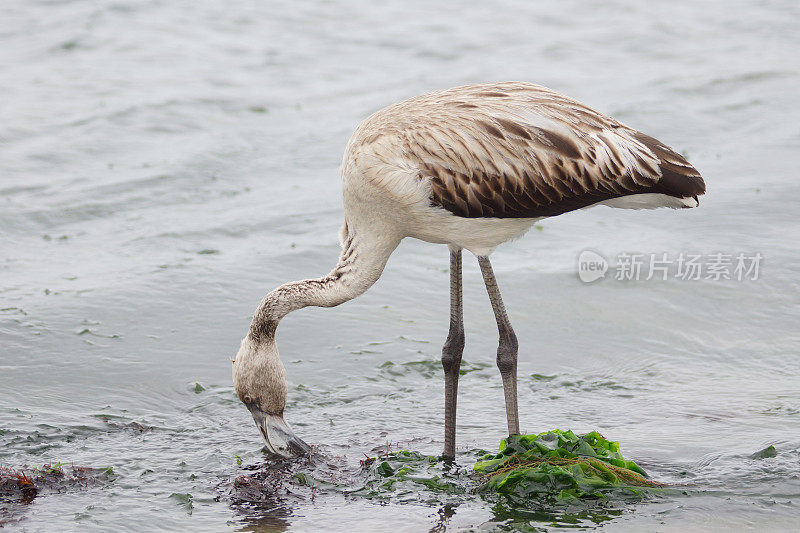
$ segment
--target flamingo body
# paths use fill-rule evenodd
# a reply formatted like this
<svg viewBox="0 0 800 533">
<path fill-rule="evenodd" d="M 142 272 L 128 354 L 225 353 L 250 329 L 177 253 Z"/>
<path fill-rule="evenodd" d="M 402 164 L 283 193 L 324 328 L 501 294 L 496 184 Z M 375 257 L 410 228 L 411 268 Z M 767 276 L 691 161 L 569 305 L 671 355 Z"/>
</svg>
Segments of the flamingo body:
<svg viewBox="0 0 800 533">
<path fill-rule="evenodd" d="M 540 219 L 601 203 L 622 208 L 694 207 L 706 188 L 698 172 L 679 154 L 658 141 L 555 91 L 530 83 L 510 82 L 465 86 L 418 96 L 382 109 L 365 120 L 354 133 L 346 148 L 342 169 L 346 219 L 367 216 L 362 212 L 380 206 L 380 213 L 399 233 L 431 242 L 448 244 L 469 250 L 478 255 L 488 255 L 497 245 L 520 235 Z"/>
<path fill-rule="evenodd" d="M 680 154 L 654 139 L 553 90 L 527 83 L 510 82 L 464 86 L 411 98 L 378 111 L 360 124 L 348 143 L 341 168 L 345 220 L 340 233 L 342 252 L 335 268 L 324 277 L 286 283 L 267 294 L 255 312 L 248 334 L 243 340 L 234 363 L 233 378 L 238 395 L 252 413 L 269 449 L 284 456 L 306 452 L 310 448 L 293 434 L 283 419 L 287 390 L 285 370 L 279 358 L 275 336 L 278 323 L 286 314 L 307 306 L 334 307 L 363 293 L 379 278 L 388 259 L 402 239 L 409 237 L 450 246 L 451 298 L 450 326 L 442 357 L 445 379 L 445 457 L 455 456 L 455 420 L 458 377 L 464 342 L 460 255 L 465 248 L 477 256 L 498 326 L 497 363 L 503 382 L 509 434 L 520 432 L 516 388 L 517 340 L 505 310 L 488 256 L 495 247 L 526 232 L 537 220 L 600 204 L 623 208 L 696 207 L 706 187 L 701 176 Z"/>
</svg>

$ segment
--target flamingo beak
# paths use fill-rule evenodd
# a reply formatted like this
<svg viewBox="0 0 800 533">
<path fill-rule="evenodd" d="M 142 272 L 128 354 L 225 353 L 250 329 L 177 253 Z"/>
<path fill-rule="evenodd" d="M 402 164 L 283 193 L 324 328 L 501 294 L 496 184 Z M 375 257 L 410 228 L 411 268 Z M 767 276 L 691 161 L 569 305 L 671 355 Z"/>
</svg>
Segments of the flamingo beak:
<svg viewBox="0 0 800 533">
<path fill-rule="evenodd" d="M 250 409 L 257 426 L 263 437 L 267 448 L 271 453 L 285 457 L 292 457 L 305 455 L 310 452 L 311 447 L 301 439 L 295 435 L 281 415 L 276 415 L 265 413 L 255 407 Z"/>
</svg>

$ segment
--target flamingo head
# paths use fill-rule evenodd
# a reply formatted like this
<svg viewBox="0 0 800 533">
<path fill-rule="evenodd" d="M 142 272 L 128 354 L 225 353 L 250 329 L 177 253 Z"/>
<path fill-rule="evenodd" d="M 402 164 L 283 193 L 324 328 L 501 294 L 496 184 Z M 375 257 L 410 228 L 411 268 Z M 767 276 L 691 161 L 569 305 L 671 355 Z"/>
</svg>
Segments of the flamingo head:
<svg viewBox="0 0 800 533">
<path fill-rule="evenodd" d="M 289 457 L 303 455 L 310 451 L 310 446 L 293 433 L 283 416 L 288 391 L 285 370 L 278 354 L 277 346 L 273 337 L 255 339 L 249 335 L 242 342 L 233 364 L 233 382 L 238 396 L 251 413 L 269 451 L 280 456 Z"/>
</svg>

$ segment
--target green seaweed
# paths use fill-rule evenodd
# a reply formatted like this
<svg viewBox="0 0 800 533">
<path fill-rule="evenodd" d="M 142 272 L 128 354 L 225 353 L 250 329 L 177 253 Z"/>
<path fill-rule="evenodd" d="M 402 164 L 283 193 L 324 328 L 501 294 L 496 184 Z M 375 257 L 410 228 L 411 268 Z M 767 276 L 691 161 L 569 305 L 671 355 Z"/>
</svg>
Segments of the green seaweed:
<svg viewBox="0 0 800 533">
<path fill-rule="evenodd" d="M 428 456 L 414 451 L 401 450 L 389 452 L 379 457 L 366 459 L 361 463 L 368 474 L 366 483 L 360 488 L 349 493 L 370 498 L 381 498 L 392 497 L 401 500 L 419 500 L 420 491 L 426 489 L 432 494 L 431 499 L 438 501 L 436 494 L 463 494 L 468 491 L 457 466 L 445 463 L 440 457 Z"/>
<path fill-rule="evenodd" d="M 618 442 L 610 441 L 595 431 L 582 435 L 577 435 L 571 431 L 553 430 L 538 434 L 526 435 L 513 435 L 501 441 L 498 454 L 487 453 L 474 465 L 473 470 L 485 479 L 480 492 L 492 492 L 524 499 L 545 495 L 554 496 L 557 501 L 606 498 L 608 492 L 621 490 L 631 495 L 643 495 L 646 490 L 664 486 L 647 478 L 646 472 L 633 461 L 625 459 L 620 451 Z"/>
<path fill-rule="evenodd" d="M 749 456 L 749 458 L 754 459 L 763 459 L 776 457 L 778 454 L 776 449 L 774 445 L 770 445 L 765 448 L 756 452 Z"/>
<path fill-rule="evenodd" d="M 391 498 L 424 500 L 429 497 L 421 493 L 446 494 L 463 494 L 476 493 L 490 497 L 497 495 L 509 497 L 518 502 L 540 500 L 552 502 L 574 502 L 588 500 L 607 499 L 612 493 L 625 499 L 644 497 L 650 490 L 661 488 L 662 484 L 652 481 L 641 467 L 621 454 L 618 442 L 608 440 L 596 431 L 577 436 L 573 431 L 553 430 L 537 434 L 525 435 L 513 435 L 501 441 L 498 454 L 484 452 L 470 472 L 438 457 L 423 455 L 415 451 L 403 450 L 395 451 L 361 461 L 368 480 L 362 487 L 349 493 L 372 498 Z"/>
</svg>

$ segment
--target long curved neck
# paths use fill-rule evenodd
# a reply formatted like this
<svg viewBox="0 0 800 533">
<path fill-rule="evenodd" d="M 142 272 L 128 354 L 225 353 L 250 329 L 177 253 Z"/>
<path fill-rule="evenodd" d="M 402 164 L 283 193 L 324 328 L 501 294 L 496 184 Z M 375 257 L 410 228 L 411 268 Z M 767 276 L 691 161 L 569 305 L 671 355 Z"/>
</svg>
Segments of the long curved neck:
<svg viewBox="0 0 800 533">
<path fill-rule="evenodd" d="M 255 313 L 250 328 L 249 336 L 256 340 L 274 337 L 278 323 L 288 313 L 308 306 L 333 307 L 359 296 L 375 283 L 380 276 L 391 254 L 399 243 L 399 239 L 391 238 L 381 238 L 370 233 L 351 233 L 346 223 L 342 232 L 342 252 L 336 266 L 330 273 L 323 277 L 290 282 L 280 286 L 265 296 Z"/>
</svg>

